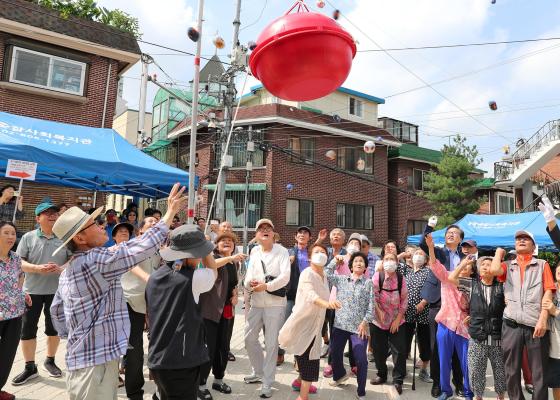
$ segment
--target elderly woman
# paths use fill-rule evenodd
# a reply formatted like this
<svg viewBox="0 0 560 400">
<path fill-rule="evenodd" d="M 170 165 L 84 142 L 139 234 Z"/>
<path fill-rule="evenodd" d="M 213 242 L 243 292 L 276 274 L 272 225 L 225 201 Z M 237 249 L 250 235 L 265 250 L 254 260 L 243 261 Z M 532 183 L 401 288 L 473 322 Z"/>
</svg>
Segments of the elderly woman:
<svg viewBox="0 0 560 400">
<path fill-rule="evenodd" d="M 0 299 L 0 348 L 2 351 L 2 362 L 0 362 L 0 398 L 5 399 L 15 399 L 15 396 L 1 390 L 5 384 L 10 373 L 16 353 L 21 333 L 22 325 L 22 315 L 24 314 L 26 301 L 30 304 L 30 298 L 24 294 L 22 289 L 24 278 L 21 259 L 16 253 L 10 250 L 14 245 L 16 241 L 16 230 L 15 225 L 10 222 L 4 221 L 0 221 L 0 292 L 3 295 Z"/>
<path fill-rule="evenodd" d="M 16 220 L 22 219 L 24 215 L 23 210 L 23 198 L 20 194 L 19 198 L 15 196 L 15 186 L 9 184 L 0 189 L 0 221 L 12 221 L 15 211 Z"/>
<path fill-rule="evenodd" d="M 336 265 L 344 262 L 344 257 L 340 255 L 336 256 L 329 264 L 326 269 L 328 282 L 337 289 L 337 299 L 342 306 L 335 314 L 335 318 L 331 341 L 333 376 L 332 386 L 342 385 L 349 377 L 343 365 L 343 353 L 347 340 L 351 341 L 353 354 L 357 369 L 357 376 L 358 384 L 357 395 L 359 399 L 365 398 L 365 386 L 367 378 L 367 364 L 368 324 L 372 320 L 373 302 L 373 289 L 371 280 L 365 278 L 368 260 L 366 255 L 360 252 L 355 252 L 351 257 L 348 263 L 351 272 L 350 276 L 334 274 Z"/>
<path fill-rule="evenodd" d="M 237 301 L 237 291 L 236 287 L 238 282 L 236 264 L 243 261 L 246 257 L 243 253 L 233 254 L 237 239 L 234 233 L 226 232 L 216 237 L 216 248 L 214 252 L 217 267 L 222 267 L 217 270 L 218 275 L 213 288 L 209 291 L 200 295 L 201 313 L 203 318 L 206 334 L 206 343 L 208 348 L 209 362 L 201 366 L 198 395 L 199 399 L 211 400 L 212 396 L 207 387 L 207 380 L 211 370 L 214 376 L 212 389 L 225 394 L 232 393 L 231 387 L 223 381 L 227 365 L 231 339 L 229 326 L 233 321 L 233 308 Z"/>
<path fill-rule="evenodd" d="M 314 393 L 318 390 L 311 383 L 319 380 L 319 367 L 321 344 L 321 333 L 325 315 L 325 309 L 339 309 L 341 304 L 337 301 L 329 301 L 329 291 L 327 279 L 324 272 L 324 268 L 328 258 L 327 248 L 320 244 L 315 244 L 311 249 L 310 267 L 303 270 L 300 275 L 294 308 L 279 333 L 279 344 L 288 351 L 295 354 L 295 358 L 299 369 L 299 376 L 292 384 L 293 389 L 300 392 L 299 399 L 308 400 L 308 393 Z"/>
<path fill-rule="evenodd" d="M 423 250 L 419 248 L 416 248 L 411 258 L 412 266 L 408 266 L 405 274 L 406 287 L 408 291 L 408 300 L 407 309 L 405 315 L 405 322 L 404 327 L 406 335 L 406 354 L 410 355 L 413 337 L 416 335 L 420 359 L 420 369 L 419 378 L 423 381 L 429 383 L 433 383 L 427 370 L 431 358 L 430 337 L 430 333 L 428 315 L 429 306 L 427 301 L 421 297 L 421 291 L 430 271 L 426 266 L 427 258 Z"/>
<path fill-rule="evenodd" d="M 405 314 L 408 304 L 408 292 L 406 283 L 403 274 L 397 271 L 397 255 L 393 252 L 385 252 L 381 266 L 383 271 L 377 271 L 372 279 L 374 292 L 376 297 L 374 318 L 371 327 L 372 343 L 374 347 L 374 357 L 377 370 L 377 378 L 371 380 L 372 385 L 380 385 L 386 383 L 388 374 L 386 362 L 390 345 L 394 366 L 392 374 L 393 384 L 399 396 L 402 392 L 403 381 L 406 375 L 406 331 L 400 327 L 405 321 Z"/>
</svg>

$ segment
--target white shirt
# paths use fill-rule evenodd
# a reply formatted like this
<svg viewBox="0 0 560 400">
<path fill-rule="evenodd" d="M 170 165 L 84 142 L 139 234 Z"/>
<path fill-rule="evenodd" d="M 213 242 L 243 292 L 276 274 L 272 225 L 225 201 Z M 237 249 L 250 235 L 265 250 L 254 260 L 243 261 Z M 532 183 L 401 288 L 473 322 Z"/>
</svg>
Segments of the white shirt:
<svg viewBox="0 0 560 400">
<path fill-rule="evenodd" d="M 264 252 L 261 246 L 255 246 L 251 252 L 244 283 L 244 286 L 250 290 L 250 282 L 253 280 L 263 283 L 265 282 L 265 273 L 261 261 L 264 263 L 267 275 L 275 277 L 272 281 L 268 282 L 266 291 L 251 293 L 251 307 L 264 307 L 279 306 L 284 307 L 287 301 L 285 297 L 281 297 L 269 294 L 267 291 L 274 291 L 286 286 L 289 282 L 290 278 L 290 268 L 289 253 L 287 249 L 278 244 L 274 244 L 270 252 Z"/>
</svg>

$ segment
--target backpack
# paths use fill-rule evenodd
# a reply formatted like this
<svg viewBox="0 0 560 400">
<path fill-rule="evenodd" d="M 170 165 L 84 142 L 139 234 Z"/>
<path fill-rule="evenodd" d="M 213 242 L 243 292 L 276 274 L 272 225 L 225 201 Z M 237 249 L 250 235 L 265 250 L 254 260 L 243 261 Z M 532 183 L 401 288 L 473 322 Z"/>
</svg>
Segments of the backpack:
<svg viewBox="0 0 560 400">
<path fill-rule="evenodd" d="M 379 283 L 379 293 L 382 291 L 393 292 L 397 290 L 398 290 L 399 296 L 400 298 L 402 289 L 403 275 L 398 271 L 396 271 L 398 284 L 396 289 L 387 289 L 383 288 L 383 284 L 385 279 L 385 275 L 384 271 L 380 271 L 378 275 Z"/>
</svg>

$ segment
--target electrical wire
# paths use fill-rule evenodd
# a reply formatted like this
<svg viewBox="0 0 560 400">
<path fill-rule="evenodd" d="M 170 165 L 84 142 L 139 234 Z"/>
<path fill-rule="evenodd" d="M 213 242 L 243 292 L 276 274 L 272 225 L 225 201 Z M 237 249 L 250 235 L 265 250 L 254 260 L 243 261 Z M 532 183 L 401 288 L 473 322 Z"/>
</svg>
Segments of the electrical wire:
<svg viewBox="0 0 560 400">
<path fill-rule="evenodd" d="M 541 38 L 525 39 L 515 40 L 501 41 L 485 42 L 465 43 L 461 44 L 439 45 L 432 45 L 413 47 L 394 48 L 380 49 L 368 49 L 360 50 L 356 51 L 365 53 L 370 52 L 397 51 L 406 51 L 417 50 L 436 49 L 455 48 L 470 47 L 474 47 L 494 45 L 509 44 L 515 44 L 535 42 L 545 41 L 560 40 L 560 37 L 548 37 L 546 38 Z"/>
<path fill-rule="evenodd" d="M 253 26 L 258 23 L 261 19 L 266 8 L 268 3 L 268 0 L 265 0 L 262 8 L 259 15 L 256 20 L 244 27 L 239 30 L 240 32 L 243 31 L 243 30 Z"/>
</svg>

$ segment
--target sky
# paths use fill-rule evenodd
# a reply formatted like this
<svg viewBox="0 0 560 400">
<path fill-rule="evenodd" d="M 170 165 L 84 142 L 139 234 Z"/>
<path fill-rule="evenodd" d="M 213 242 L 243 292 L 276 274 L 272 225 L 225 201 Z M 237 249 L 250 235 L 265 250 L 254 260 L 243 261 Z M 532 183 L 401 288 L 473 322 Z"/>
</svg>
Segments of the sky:
<svg viewBox="0 0 560 400">
<path fill-rule="evenodd" d="M 469 145 L 476 145 L 483 160 L 481 167 L 493 175 L 493 163 L 503 157 L 503 145 L 509 145 L 514 150 L 517 139 L 530 137 L 549 120 L 560 118 L 560 40 L 440 49 L 368 52 L 367 50 L 560 37 L 560 3 L 556 0 L 496 0 L 496 5 L 486 0 L 327 0 L 325 8 L 318 10 L 315 0 L 305 2 L 311 9 L 331 16 L 335 7 L 343 13 L 338 22 L 352 34 L 358 43 L 358 50 L 349 76 L 343 86 L 385 99 L 387 103 L 379 106 L 379 116 L 387 116 L 419 125 L 419 145 L 438 150 L 456 134 L 467 136 Z M 194 0 L 98 0 L 98 4 L 111 9 L 118 8 L 138 18 L 143 40 L 194 53 L 195 45 L 186 35 L 187 29 L 195 24 L 198 2 Z M 205 0 L 202 39 L 202 54 L 209 57 L 217 52 L 211 41 L 218 34 L 226 40 L 226 47 L 216 53 L 227 62 L 232 37 L 235 0 Z M 240 41 L 245 44 L 257 38 L 259 34 L 271 21 L 285 13 L 296 0 L 242 0 Z M 193 79 L 193 57 L 141 43 L 142 51 L 151 55 L 166 73 L 151 64 L 149 73 L 157 73 L 159 81 L 173 82 L 180 87 Z M 130 109 L 138 109 L 140 68 L 139 63 L 124 74 L 124 97 Z M 157 88 L 149 83 L 148 110 Z M 259 82 L 250 76 L 245 90 Z M 489 110 L 488 101 L 495 101 L 498 107 L 496 111 Z"/>
</svg>

